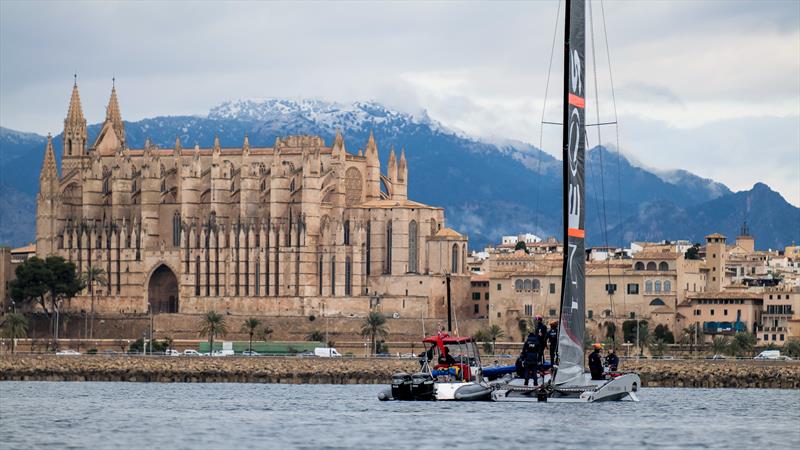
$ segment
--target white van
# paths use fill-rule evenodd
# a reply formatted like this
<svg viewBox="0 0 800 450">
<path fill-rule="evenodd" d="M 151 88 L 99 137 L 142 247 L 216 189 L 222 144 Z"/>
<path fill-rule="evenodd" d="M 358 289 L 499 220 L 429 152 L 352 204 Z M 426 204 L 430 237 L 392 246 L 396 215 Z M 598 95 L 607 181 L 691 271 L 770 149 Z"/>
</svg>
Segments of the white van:
<svg viewBox="0 0 800 450">
<path fill-rule="evenodd" d="M 778 350 L 765 350 L 755 357 L 754 359 L 763 359 L 774 360 L 781 359 L 780 351 Z"/>
<path fill-rule="evenodd" d="M 211 355 L 214 356 L 221 357 L 230 356 L 234 356 L 235 353 L 233 349 L 233 342 L 229 342 L 223 341 L 222 344 L 222 349 L 213 351 Z"/>
<path fill-rule="evenodd" d="M 334 348 L 326 347 L 318 347 L 314 349 L 314 355 L 318 357 L 339 357 L 343 356 Z"/>
</svg>

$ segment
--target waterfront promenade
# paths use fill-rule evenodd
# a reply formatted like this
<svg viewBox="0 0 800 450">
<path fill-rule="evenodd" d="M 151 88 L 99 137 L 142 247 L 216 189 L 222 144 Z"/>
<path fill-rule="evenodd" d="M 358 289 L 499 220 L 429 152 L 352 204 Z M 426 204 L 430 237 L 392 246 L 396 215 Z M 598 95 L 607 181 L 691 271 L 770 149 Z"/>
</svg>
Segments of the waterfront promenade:
<svg viewBox="0 0 800 450">
<path fill-rule="evenodd" d="M 65 381 L 194 382 L 286 383 L 295 384 L 379 384 L 388 383 L 392 374 L 400 371 L 413 372 L 419 369 L 417 359 L 382 358 L 253 357 L 186 357 L 102 355 L 59 356 L 53 355 L 0 355 L 0 380 Z M 624 361 L 622 369 L 639 372 L 644 386 L 653 387 L 771 388 L 785 388 L 800 389 L 800 362 L 727 360 L 717 361 L 699 360 L 651 361 Z M 501 364 L 510 364 L 514 361 L 500 361 Z"/>
</svg>

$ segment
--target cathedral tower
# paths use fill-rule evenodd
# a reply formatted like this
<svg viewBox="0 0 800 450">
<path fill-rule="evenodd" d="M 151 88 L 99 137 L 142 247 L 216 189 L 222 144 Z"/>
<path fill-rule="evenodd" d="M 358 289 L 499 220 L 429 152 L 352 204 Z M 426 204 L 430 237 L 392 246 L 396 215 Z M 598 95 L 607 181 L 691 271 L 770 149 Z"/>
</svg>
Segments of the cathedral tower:
<svg viewBox="0 0 800 450">
<path fill-rule="evenodd" d="M 83 114 L 77 83 L 77 77 L 75 79 L 67 115 L 64 121 L 62 171 L 67 172 L 75 168 L 80 167 L 80 157 L 86 153 L 87 137 L 87 122 Z"/>
<path fill-rule="evenodd" d="M 40 187 L 37 199 L 36 228 L 36 247 L 38 256 L 43 257 L 55 254 L 57 247 L 55 243 L 59 186 L 59 174 L 52 144 L 52 137 L 48 135 L 44 160 L 40 175 Z"/>
</svg>

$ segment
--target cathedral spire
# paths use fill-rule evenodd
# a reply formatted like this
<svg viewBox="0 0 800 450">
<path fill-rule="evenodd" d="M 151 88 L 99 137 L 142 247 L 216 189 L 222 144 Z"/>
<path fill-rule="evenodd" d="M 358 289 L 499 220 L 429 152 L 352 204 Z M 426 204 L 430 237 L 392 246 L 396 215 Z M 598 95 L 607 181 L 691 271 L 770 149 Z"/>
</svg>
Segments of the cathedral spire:
<svg viewBox="0 0 800 450">
<path fill-rule="evenodd" d="M 407 177 L 407 163 L 404 146 L 401 150 L 401 154 L 400 156 L 399 163 L 397 171 L 397 179 L 401 182 L 405 182 Z"/>
<path fill-rule="evenodd" d="M 393 146 L 391 146 L 390 151 L 387 169 L 387 177 L 391 182 L 396 182 L 397 178 L 397 165 L 395 151 Z"/>
<path fill-rule="evenodd" d="M 63 156 L 68 157 L 81 156 L 85 153 L 87 137 L 87 124 L 83 114 L 76 77 L 75 77 L 68 110 L 67 115 L 64 121 L 63 142 Z M 65 169 L 73 166 L 71 161 L 65 165 Z"/>
<path fill-rule="evenodd" d="M 125 135 L 124 124 L 122 120 L 115 86 L 115 79 L 112 77 L 112 89 L 108 105 L 106 111 L 106 122 L 110 123 L 114 129 L 118 139 L 124 148 L 125 142 Z"/>
<path fill-rule="evenodd" d="M 245 133 L 243 144 L 243 154 L 245 155 L 249 155 L 250 151 L 250 145 L 248 135 Z"/>
<path fill-rule="evenodd" d="M 180 136 L 176 136 L 175 146 L 174 148 L 175 150 L 179 155 L 182 150 L 182 144 L 180 138 Z"/>
<path fill-rule="evenodd" d="M 45 155 L 40 175 L 40 181 L 54 180 L 58 180 L 58 169 L 52 143 L 52 136 L 48 133 Z"/>
</svg>

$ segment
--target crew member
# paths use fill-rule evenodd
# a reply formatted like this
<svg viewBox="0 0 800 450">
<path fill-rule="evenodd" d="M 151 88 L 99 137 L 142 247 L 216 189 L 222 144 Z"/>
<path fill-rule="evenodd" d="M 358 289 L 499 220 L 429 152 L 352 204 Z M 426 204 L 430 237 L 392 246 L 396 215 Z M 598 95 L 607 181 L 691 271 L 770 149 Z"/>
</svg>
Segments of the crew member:
<svg viewBox="0 0 800 450">
<path fill-rule="evenodd" d="M 547 344 L 547 327 L 543 323 L 543 319 L 541 315 L 536 315 L 534 319 L 534 333 L 536 334 L 539 341 L 539 355 L 540 359 L 539 363 L 542 364 L 544 363 L 544 359 L 545 351 Z"/>
<path fill-rule="evenodd" d="M 540 360 L 540 341 L 538 335 L 534 332 L 530 332 L 523 346 L 521 358 L 523 364 L 525 385 L 527 386 L 530 378 L 533 378 L 534 387 L 538 385 L 538 364 Z"/>
<path fill-rule="evenodd" d="M 450 355 L 448 347 L 444 347 L 444 353 L 439 355 L 438 363 L 441 365 L 445 365 L 450 366 L 456 364 L 456 360 Z"/>
<path fill-rule="evenodd" d="M 615 352 L 614 348 L 610 348 L 607 355 L 605 359 L 606 367 L 607 365 L 610 371 L 614 372 L 618 370 L 619 359 Z"/>
<path fill-rule="evenodd" d="M 592 380 L 605 380 L 604 371 L 602 359 L 600 353 L 602 348 L 602 344 L 596 342 L 593 346 L 593 350 L 590 354 L 588 360 L 588 364 L 591 375 Z"/>
<path fill-rule="evenodd" d="M 550 355 L 550 361 L 552 365 L 555 365 L 555 354 L 557 346 L 558 338 L 558 323 L 559 322 L 555 321 L 550 322 L 550 327 L 547 333 L 547 342 L 549 347 Z"/>
</svg>

